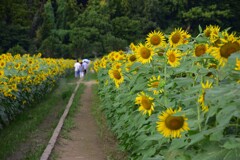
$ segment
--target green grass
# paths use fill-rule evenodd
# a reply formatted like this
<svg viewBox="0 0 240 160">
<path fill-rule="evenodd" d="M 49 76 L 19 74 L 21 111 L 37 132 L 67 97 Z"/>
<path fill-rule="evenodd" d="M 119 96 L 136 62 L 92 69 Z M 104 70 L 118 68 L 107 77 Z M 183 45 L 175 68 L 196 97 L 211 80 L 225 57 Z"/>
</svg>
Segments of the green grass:
<svg viewBox="0 0 240 160">
<path fill-rule="evenodd" d="M 8 125 L 10 126 L 5 127 L 0 133 L 0 159 L 6 159 L 10 155 L 16 151 L 20 149 L 21 145 L 30 139 L 28 138 L 38 133 L 39 131 L 38 129 L 42 122 L 48 117 L 54 114 L 58 114 L 56 116 L 57 118 L 50 122 L 52 123 L 49 130 L 48 128 L 46 132 L 47 137 L 44 138 L 47 139 L 46 144 L 35 144 L 38 146 L 34 146 L 31 151 L 30 151 L 25 155 L 25 159 L 28 160 L 39 159 L 49 140 L 58 122 L 59 118 L 60 118 L 71 95 L 76 85 L 74 85 L 75 80 L 73 76 L 62 79 L 59 84 L 53 92 L 45 96 L 42 101 L 38 104 L 34 104 L 16 117 L 17 118 Z"/>
<path fill-rule="evenodd" d="M 107 124 L 106 118 L 104 114 L 99 106 L 101 105 L 101 102 L 98 95 L 98 85 L 93 85 L 93 91 L 94 97 L 93 101 L 92 112 L 98 125 L 99 131 L 98 133 L 104 143 L 105 146 L 103 147 L 107 155 L 107 160 L 122 160 L 127 159 L 127 155 L 128 156 L 126 152 L 120 150 L 117 143 L 118 143 L 116 138 L 112 132 L 110 130 Z"/>
<path fill-rule="evenodd" d="M 88 71 L 84 78 L 84 81 L 97 80 L 97 75 L 94 71 L 94 73 L 90 71 Z"/>
<path fill-rule="evenodd" d="M 76 123 L 74 121 L 74 117 L 80 110 L 81 104 L 80 99 L 81 95 L 83 92 L 86 86 L 84 84 L 80 84 L 79 88 L 76 93 L 75 96 L 75 97 L 71 106 L 69 110 L 69 112 L 64 122 L 63 127 L 61 131 L 60 136 L 66 139 L 70 139 L 69 133 L 71 130 L 72 129 L 76 126 Z M 50 156 L 50 159 L 53 160 L 57 159 L 58 157 L 58 155 L 53 151 Z"/>
<path fill-rule="evenodd" d="M 64 122 L 63 129 L 61 133 L 61 137 L 62 136 L 67 139 L 69 138 L 69 135 L 68 134 L 71 129 L 75 127 L 74 116 L 75 116 L 78 111 L 79 113 L 80 107 L 80 98 L 79 98 L 83 92 L 85 88 L 85 85 L 81 84 L 80 85 L 80 86 L 77 92 L 76 93 L 76 94 L 71 107 L 67 116 Z"/>
</svg>

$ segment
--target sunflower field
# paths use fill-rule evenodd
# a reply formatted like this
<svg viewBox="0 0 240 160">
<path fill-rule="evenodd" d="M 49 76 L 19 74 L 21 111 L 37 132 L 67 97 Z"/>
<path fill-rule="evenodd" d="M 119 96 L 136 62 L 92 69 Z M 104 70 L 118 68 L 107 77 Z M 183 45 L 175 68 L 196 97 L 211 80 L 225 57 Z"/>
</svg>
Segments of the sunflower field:
<svg viewBox="0 0 240 160">
<path fill-rule="evenodd" d="M 23 109 L 39 101 L 45 95 L 51 91 L 57 83 L 59 78 L 67 74 L 71 73 L 72 68 L 75 61 L 66 59 L 41 58 L 41 53 L 34 55 L 25 54 L 23 55 L 18 54 L 14 56 L 10 53 L 0 54 L 0 129 L 7 125 L 10 121 L 14 119 L 17 114 L 23 111 Z"/>
<path fill-rule="evenodd" d="M 122 149 L 129 153 L 129 159 L 136 160 L 159 160 L 163 159 L 172 160 L 219 160 L 223 159 L 228 160 L 235 160 L 240 159 L 240 56 L 240 38 L 234 33 L 229 33 L 229 29 L 221 30 L 220 26 L 210 25 L 202 29 L 199 25 L 199 33 L 196 37 L 192 37 L 189 33 L 181 28 L 176 28 L 171 34 L 167 35 L 159 31 L 154 31 L 148 34 L 145 42 L 136 45 L 131 43 L 128 51 L 114 51 L 94 62 L 94 70 L 97 72 L 99 84 L 99 93 L 102 103 L 101 108 L 105 114 L 111 129 L 116 135 Z"/>
</svg>

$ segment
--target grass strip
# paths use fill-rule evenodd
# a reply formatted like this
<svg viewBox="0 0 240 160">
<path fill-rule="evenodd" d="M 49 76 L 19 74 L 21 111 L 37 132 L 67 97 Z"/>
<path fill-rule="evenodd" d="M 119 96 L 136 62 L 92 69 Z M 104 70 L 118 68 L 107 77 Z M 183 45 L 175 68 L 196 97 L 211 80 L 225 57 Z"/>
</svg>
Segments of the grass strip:
<svg viewBox="0 0 240 160">
<path fill-rule="evenodd" d="M 21 159 L 39 159 L 44 149 L 47 144 L 50 137 L 59 119 L 62 114 L 69 99 L 75 87 L 74 83 L 72 83 L 76 81 L 72 78 L 68 77 L 69 78 L 61 79 L 59 84 L 56 88 L 51 94 L 47 95 L 43 98 L 43 101 L 38 104 L 33 104 L 32 107 L 27 108 L 23 113 L 19 114 L 13 122 L 8 126 L 1 131 L 0 136 L 0 144 L 1 148 L 0 151 L 0 155 L 1 159 L 6 159 L 17 151 L 21 149 L 22 151 L 21 144 L 35 145 L 31 146 L 25 148 L 22 154 L 27 154 L 20 156 L 25 157 Z M 40 131 L 42 129 L 38 127 L 47 119 L 55 114 L 55 119 L 51 118 L 49 120 L 50 125 L 43 126 L 44 131 Z M 39 142 L 36 140 L 31 140 L 35 138 L 34 137 L 38 138 L 40 137 L 43 141 Z M 37 135 L 39 131 L 43 133 L 45 134 L 45 136 Z M 45 141 L 46 144 L 41 143 Z M 34 141 L 30 142 L 27 141 Z"/>
<path fill-rule="evenodd" d="M 72 105 L 69 110 L 68 114 L 64 122 L 63 127 L 61 131 L 60 136 L 66 139 L 67 139 L 71 138 L 69 137 L 69 133 L 71 130 L 72 129 L 76 126 L 76 123 L 74 122 L 74 118 L 76 114 L 80 111 L 81 106 L 81 102 L 80 99 L 82 98 L 80 98 L 82 94 L 83 93 L 86 86 L 84 84 L 80 84 L 79 88 L 76 93 L 75 96 L 75 98 L 73 100 Z M 54 149 L 51 155 L 50 154 L 50 159 L 53 160 L 57 159 L 58 155 L 54 152 Z"/>
</svg>

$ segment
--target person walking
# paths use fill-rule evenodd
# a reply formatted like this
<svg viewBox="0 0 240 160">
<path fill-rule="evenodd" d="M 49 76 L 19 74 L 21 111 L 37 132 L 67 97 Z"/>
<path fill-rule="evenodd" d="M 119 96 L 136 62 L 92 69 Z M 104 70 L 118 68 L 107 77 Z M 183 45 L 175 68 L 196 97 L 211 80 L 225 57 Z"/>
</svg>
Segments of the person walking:
<svg viewBox="0 0 240 160">
<path fill-rule="evenodd" d="M 76 78 L 78 78 L 80 73 L 79 74 L 79 70 L 80 64 L 78 60 L 77 59 L 74 65 L 75 77 Z"/>
<path fill-rule="evenodd" d="M 84 63 L 80 62 L 79 70 L 80 78 L 81 80 L 84 76 L 84 69 L 83 64 Z"/>
<path fill-rule="evenodd" d="M 86 75 L 88 66 L 88 63 L 85 61 L 83 61 L 83 62 L 84 75 Z"/>
</svg>

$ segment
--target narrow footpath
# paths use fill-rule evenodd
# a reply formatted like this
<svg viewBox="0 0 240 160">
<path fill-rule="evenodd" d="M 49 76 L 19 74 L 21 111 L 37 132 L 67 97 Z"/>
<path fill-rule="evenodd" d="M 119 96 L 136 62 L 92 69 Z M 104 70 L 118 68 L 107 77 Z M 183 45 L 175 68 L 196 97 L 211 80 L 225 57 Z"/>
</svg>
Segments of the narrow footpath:
<svg viewBox="0 0 240 160">
<path fill-rule="evenodd" d="M 89 82 L 80 82 L 85 84 L 86 86 L 84 93 L 82 94 L 80 102 L 81 102 L 80 112 L 76 114 L 75 119 L 74 117 L 75 127 L 70 131 L 69 136 L 71 138 L 65 139 L 60 136 L 61 137 L 59 137 L 55 146 L 54 151 L 57 155 L 57 160 L 103 160 L 107 159 L 106 155 L 105 155 L 103 147 L 104 145 L 100 138 L 98 134 L 98 127 L 94 117 L 93 116 L 91 112 L 91 107 L 93 99 L 92 86 L 95 82 L 96 81 L 91 81 Z"/>
</svg>

